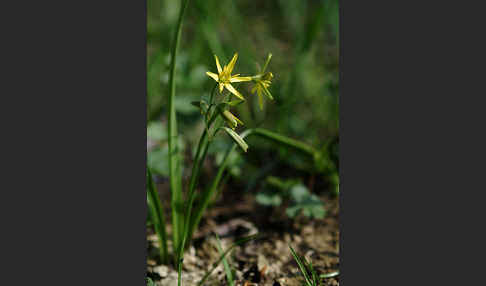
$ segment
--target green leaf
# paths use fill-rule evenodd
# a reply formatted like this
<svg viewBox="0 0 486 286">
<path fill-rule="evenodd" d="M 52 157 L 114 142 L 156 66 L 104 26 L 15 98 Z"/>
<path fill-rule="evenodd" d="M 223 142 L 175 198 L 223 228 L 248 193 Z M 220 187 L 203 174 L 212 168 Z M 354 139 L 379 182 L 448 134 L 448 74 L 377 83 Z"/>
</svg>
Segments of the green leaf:
<svg viewBox="0 0 486 286">
<path fill-rule="evenodd" d="M 232 273 L 229 265 L 224 255 L 224 253 L 222 249 L 221 242 L 218 235 L 216 233 L 217 245 L 218 250 L 220 257 L 221 255 L 223 260 L 222 260 L 228 282 L 230 286 L 234 286 L 233 274 Z"/>
<path fill-rule="evenodd" d="M 154 229 L 158 237 L 160 245 L 160 253 L 163 263 L 167 263 L 168 259 L 167 252 L 167 237 L 165 228 L 166 224 L 162 203 L 161 203 L 156 187 L 152 178 L 152 172 L 150 171 L 150 167 L 147 166 L 147 174 L 146 172 L 147 179 L 146 183 L 147 191 L 147 202 L 149 213 L 150 218 L 153 223 Z"/>
<path fill-rule="evenodd" d="M 326 212 L 323 206 L 323 202 L 315 195 L 310 193 L 308 189 L 302 184 L 297 184 L 291 188 L 290 193 L 295 205 L 287 208 L 286 212 L 289 217 L 295 217 L 302 210 L 303 215 L 307 217 L 324 218 Z"/>
<path fill-rule="evenodd" d="M 305 186 L 301 184 L 297 184 L 291 188 L 290 193 L 292 197 L 295 201 L 299 203 L 305 200 L 310 194 L 308 190 Z"/>
<path fill-rule="evenodd" d="M 278 206 L 282 203 L 282 199 L 280 195 L 261 192 L 256 195 L 256 201 L 261 204 L 267 206 Z"/>
<path fill-rule="evenodd" d="M 205 273 L 204 277 L 198 282 L 197 286 L 202 286 L 209 276 L 217 267 L 222 261 L 229 252 L 237 246 L 245 243 L 255 239 L 259 237 L 259 234 L 256 234 L 245 237 L 244 237 L 238 240 L 234 243 L 227 249 L 221 254 L 219 260 L 214 263 L 213 262 L 213 267 Z"/>
<path fill-rule="evenodd" d="M 240 147 L 245 152 L 247 152 L 248 146 L 246 142 L 234 131 L 229 128 L 225 127 L 222 127 L 231 137 Z"/>
<path fill-rule="evenodd" d="M 205 100 L 203 99 L 199 100 L 201 101 L 192 101 L 191 104 L 192 105 L 196 107 L 200 110 L 201 114 L 206 114 L 208 110 L 209 106 Z"/>
<path fill-rule="evenodd" d="M 307 285 L 309 286 L 313 286 L 311 280 L 304 263 L 301 259 L 297 254 L 290 244 L 289 243 L 289 247 L 294 258 L 298 265 L 301 272 L 305 279 Z"/>
<path fill-rule="evenodd" d="M 289 207 L 286 209 L 286 213 L 290 218 L 294 218 L 298 213 L 298 212 L 300 209 L 300 207 L 298 206 L 292 206 L 294 207 Z"/>
</svg>

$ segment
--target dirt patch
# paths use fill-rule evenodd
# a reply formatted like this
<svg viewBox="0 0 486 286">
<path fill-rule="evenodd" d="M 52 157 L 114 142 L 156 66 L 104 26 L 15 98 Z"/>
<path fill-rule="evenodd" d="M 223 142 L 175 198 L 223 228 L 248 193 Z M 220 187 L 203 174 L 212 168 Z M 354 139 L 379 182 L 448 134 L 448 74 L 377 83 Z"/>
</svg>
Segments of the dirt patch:
<svg viewBox="0 0 486 286">
<path fill-rule="evenodd" d="M 255 203 L 253 195 L 242 195 L 236 200 L 223 200 L 209 209 L 201 223 L 200 229 L 196 232 L 191 246 L 184 256 L 183 272 L 182 277 L 184 286 L 196 285 L 219 257 L 216 244 L 215 232 L 220 238 L 224 250 L 241 237 L 257 233 L 261 234 L 258 239 L 237 247 L 227 257 L 230 266 L 234 271 L 234 277 L 237 285 L 246 286 L 258 285 L 283 286 L 293 286 L 302 285 L 303 279 L 289 249 L 289 243 L 298 254 L 310 260 L 319 274 L 325 274 L 339 270 L 339 223 L 338 219 L 339 207 L 337 198 L 330 198 L 326 195 L 320 196 L 325 202 L 327 213 L 325 219 L 309 219 L 302 216 L 290 219 L 284 213 L 282 208 L 265 208 Z M 157 255 L 157 240 L 152 231 L 148 228 L 148 275 L 159 285 L 169 286 L 177 285 L 177 273 L 172 266 L 159 265 Z M 222 262 L 212 273 L 204 285 L 228 285 Z M 339 277 L 322 279 L 322 285 L 339 285 Z"/>
</svg>

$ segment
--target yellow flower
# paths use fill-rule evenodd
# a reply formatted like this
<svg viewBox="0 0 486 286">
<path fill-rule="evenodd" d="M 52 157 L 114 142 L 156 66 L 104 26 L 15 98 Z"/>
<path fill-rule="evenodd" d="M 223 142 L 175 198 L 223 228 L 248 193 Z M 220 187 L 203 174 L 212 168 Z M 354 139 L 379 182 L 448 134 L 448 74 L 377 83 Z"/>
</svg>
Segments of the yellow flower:
<svg viewBox="0 0 486 286">
<path fill-rule="evenodd" d="M 254 79 L 255 85 L 250 92 L 254 94 L 256 91 L 258 96 L 259 101 L 259 105 L 261 110 L 263 109 L 263 98 L 262 94 L 264 94 L 271 100 L 273 100 L 273 96 L 271 94 L 268 89 L 271 83 L 271 79 L 273 78 L 273 73 L 269 72 L 265 74 L 258 78 L 258 77 Z"/>
<path fill-rule="evenodd" d="M 229 64 L 221 68 L 218 57 L 214 55 L 218 72 L 218 74 L 210 72 L 206 72 L 207 75 L 212 78 L 219 83 L 219 90 L 221 94 L 224 88 L 225 88 L 240 99 L 245 100 L 243 96 L 231 85 L 231 83 L 238 82 L 250 81 L 252 77 L 240 77 L 239 74 L 231 75 L 237 59 L 238 55 L 236 52 Z"/>
<path fill-rule="evenodd" d="M 262 69 L 261 73 L 257 75 L 252 78 L 254 80 L 255 84 L 251 91 L 252 94 L 257 93 L 259 100 L 259 104 L 261 111 L 263 108 L 263 98 L 262 94 L 264 94 L 271 100 L 273 100 L 273 97 L 269 91 L 268 88 L 270 86 L 272 78 L 273 78 L 273 74 L 270 72 L 265 73 L 265 71 L 272 56 L 272 54 L 269 54 L 263 69 Z"/>
</svg>

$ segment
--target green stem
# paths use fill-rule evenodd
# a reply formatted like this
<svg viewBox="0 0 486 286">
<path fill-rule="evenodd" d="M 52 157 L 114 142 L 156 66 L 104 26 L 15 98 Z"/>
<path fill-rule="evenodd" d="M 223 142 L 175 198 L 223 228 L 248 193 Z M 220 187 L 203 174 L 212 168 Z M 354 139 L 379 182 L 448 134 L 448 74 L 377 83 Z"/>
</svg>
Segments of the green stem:
<svg viewBox="0 0 486 286">
<path fill-rule="evenodd" d="M 207 127 L 203 132 L 200 138 L 195 158 L 193 164 L 190 181 L 189 188 L 188 197 L 188 201 L 185 209 L 186 211 L 186 216 L 184 222 L 184 227 L 180 244 L 178 247 L 177 255 L 177 259 L 181 259 L 185 248 L 186 242 L 188 241 L 187 236 L 190 228 L 189 224 L 193 205 L 195 197 L 195 189 L 200 173 L 203 164 L 206 157 L 209 145 L 208 136 L 208 130 L 216 119 L 218 114 L 214 114 L 210 119 Z M 215 89 L 214 87 L 211 96 L 210 103 L 210 107 L 213 105 L 212 100 Z"/>
<path fill-rule="evenodd" d="M 189 0 L 183 0 L 175 33 L 172 46 L 169 83 L 170 92 L 168 106 L 169 104 L 168 128 L 169 166 L 169 170 L 171 193 L 172 225 L 173 227 L 173 237 L 174 253 L 175 251 L 180 239 L 182 223 L 182 214 L 180 209 L 182 198 L 181 179 L 180 156 L 178 148 L 178 140 L 176 115 L 175 104 L 175 70 L 177 55 L 183 20 L 186 8 L 188 4 Z"/>
<path fill-rule="evenodd" d="M 317 150 L 313 147 L 297 140 L 284 136 L 265 129 L 260 128 L 251 129 L 251 133 L 273 141 L 282 145 L 293 148 L 297 150 L 305 153 L 313 157 Z"/>
<path fill-rule="evenodd" d="M 189 237 L 192 237 L 193 233 L 197 227 L 202 217 L 202 215 L 208 206 L 220 182 L 229 161 L 230 154 L 235 150 L 238 145 L 235 142 L 226 153 L 224 158 L 212 183 L 208 189 L 203 193 L 200 205 L 196 211 L 194 216 L 191 216 L 191 228 L 189 233 Z M 297 140 L 260 128 L 246 129 L 240 136 L 243 139 L 250 135 L 257 135 L 263 138 L 271 140 L 285 146 L 293 148 L 306 154 L 314 157 L 317 151 L 311 146 Z"/>
</svg>

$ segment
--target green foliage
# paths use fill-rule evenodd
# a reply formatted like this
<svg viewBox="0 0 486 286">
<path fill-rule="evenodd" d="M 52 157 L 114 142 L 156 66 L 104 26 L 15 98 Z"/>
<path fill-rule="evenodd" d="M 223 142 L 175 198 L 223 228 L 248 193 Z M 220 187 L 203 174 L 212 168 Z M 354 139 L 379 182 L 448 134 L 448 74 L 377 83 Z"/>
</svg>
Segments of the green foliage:
<svg viewBox="0 0 486 286">
<path fill-rule="evenodd" d="M 216 233 L 217 245 L 218 251 L 221 257 L 222 255 L 223 259 L 222 261 L 224 266 L 224 267 L 228 283 L 230 286 L 234 286 L 234 283 L 233 274 L 228 262 L 224 255 L 223 255 L 224 253 L 222 249 L 221 242 L 217 234 Z"/>
<path fill-rule="evenodd" d="M 285 198 L 286 199 L 290 200 L 291 204 L 286 210 L 287 215 L 292 218 L 301 212 L 307 217 L 324 218 L 326 212 L 323 206 L 323 202 L 315 195 L 310 193 L 310 191 L 297 179 L 292 179 L 282 180 L 276 177 L 271 176 L 266 179 L 267 186 L 266 190 L 257 194 L 256 201 L 261 204 L 267 206 L 279 206 Z"/>
<path fill-rule="evenodd" d="M 323 206 L 323 202 L 315 195 L 310 193 L 308 189 L 302 184 L 298 184 L 293 186 L 290 190 L 290 195 L 294 204 L 291 207 L 287 208 L 286 212 L 289 217 L 295 217 L 300 211 L 307 217 L 323 218 L 325 215 L 325 210 Z"/>
<path fill-rule="evenodd" d="M 250 241 L 257 239 L 259 236 L 259 234 L 254 234 L 256 235 L 252 235 L 239 239 L 235 242 L 227 249 L 224 252 L 220 253 L 220 258 L 214 263 L 213 264 L 211 269 L 207 271 L 203 277 L 198 283 L 197 285 L 200 286 L 204 285 L 204 283 L 211 274 L 217 267 L 234 248 L 240 245 L 242 245 Z"/>
<path fill-rule="evenodd" d="M 261 192 L 256 195 L 256 201 L 261 204 L 267 206 L 277 206 L 281 205 L 282 201 L 282 196 L 276 193 L 262 192 Z"/>
<path fill-rule="evenodd" d="M 317 286 L 321 285 L 321 279 L 325 279 L 335 277 L 339 275 L 339 271 L 337 271 L 325 274 L 318 274 L 311 261 L 307 261 L 305 257 L 302 257 L 297 254 L 289 243 L 289 248 L 294 259 L 298 265 L 300 271 L 303 276 L 305 281 L 305 285 L 310 286 Z"/>
<path fill-rule="evenodd" d="M 159 176 L 170 177 L 171 203 L 175 265 L 181 270 L 180 256 L 210 202 L 214 198 L 225 171 L 244 182 L 249 171 L 260 166 L 249 166 L 240 152 L 233 151 L 239 147 L 245 151 L 249 148 L 245 136 L 254 135 L 270 140 L 252 142 L 250 152 L 268 153 L 277 150 L 278 160 L 286 161 L 295 167 L 325 173 L 334 185 L 336 195 L 339 188 L 338 162 L 334 145 L 325 142 L 335 142 L 339 136 L 338 23 L 338 0 L 316 1 L 243 1 L 190 0 L 173 1 L 169 0 L 148 0 L 147 5 L 147 136 L 151 143 L 147 156 L 148 169 Z M 272 69 L 275 73 L 275 86 L 263 91 L 275 99 L 275 104 L 259 104 L 257 95 L 251 95 L 251 86 L 236 87 L 247 98 L 246 102 L 228 100 L 219 107 L 224 109 L 238 106 L 238 116 L 248 129 L 242 133 L 228 128 L 222 129 L 229 135 L 221 148 L 209 148 L 217 143 L 210 132 L 212 123 L 217 128 L 221 127 L 220 118 L 211 117 L 215 109 L 211 110 L 212 94 L 208 92 L 214 83 L 203 72 L 215 70 L 212 55 L 216 53 L 225 64 L 236 50 L 240 53 L 239 68 L 251 74 L 262 70 L 255 63 L 264 58 L 269 50 L 273 53 Z M 311 193 L 293 185 L 286 188 L 286 195 L 274 194 L 258 194 L 257 201 L 274 206 L 281 204 L 284 198 L 293 203 L 287 211 L 291 216 L 301 212 L 305 215 L 319 217 L 324 215 L 322 205 Z M 202 191 L 197 194 L 196 189 L 203 164 L 207 154 L 213 154 L 218 168 L 217 174 L 207 186 L 201 186 Z M 186 176 L 184 166 L 184 149 L 185 145 L 195 149 L 188 190 L 183 192 L 182 178 Z M 148 190 L 149 210 L 153 217 L 159 217 L 160 225 L 162 212 L 158 212 L 154 194 L 155 190 Z M 227 117 L 234 129 L 241 124 Z M 201 127 L 206 128 L 200 138 L 191 134 L 201 134 Z M 190 104 L 195 101 L 200 102 L 197 109 Z M 295 150 L 308 156 L 294 155 Z M 325 146 L 318 150 L 311 146 L 323 146 L 323 141 Z M 267 131 L 275 129 L 278 133 Z M 151 220 L 157 226 L 156 219 Z M 243 168 L 243 163 L 250 168 Z"/>
<path fill-rule="evenodd" d="M 151 220 L 158 238 L 160 246 L 160 255 L 163 262 L 166 263 L 168 262 L 167 238 L 166 229 L 165 231 L 166 223 L 163 207 L 161 202 L 158 196 L 158 193 L 152 178 L 152 172 L 150 171 L 150 167 L 147 167 L 146 181 L 147 189 L 147 202 L 149 214 Z"/>
<path fill-rule="evenodd" d="M 319 281 L 317 278 L 317 274 L 314 269 L 311 263 L 308 262 L 305 258 L 306 257 L 300 257 L 295 251 L 290 244 L 289 246 L 292 255 L 297 263 L 299 268 L 301 272 L 304 277 L 306 285 L 309 286 L 317 286 L 319 285 Z"/>
<path fill-rule="evenodd" d="M 148 277 L 146 278 L 147 282 L 147 286 L 155 286 L 155 284 L 152 280 L 152 279 Z"/>
</svg>

